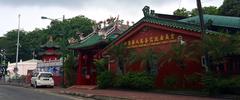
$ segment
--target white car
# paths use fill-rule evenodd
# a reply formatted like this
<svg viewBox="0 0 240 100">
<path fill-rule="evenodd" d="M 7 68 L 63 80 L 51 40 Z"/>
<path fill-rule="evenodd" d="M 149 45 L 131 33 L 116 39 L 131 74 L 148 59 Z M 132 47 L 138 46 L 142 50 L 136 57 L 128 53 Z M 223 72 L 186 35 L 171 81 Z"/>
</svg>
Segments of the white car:
<svg viewBox="0 0 240 100">
<path fill-rule="evenodd" d="M 31 78 L 31 86 L 34 86 L 36 88 L 40 86 L 47 86 L 54 87 L 54 82 L 53 77 L 52 79 L 53 74 L 49 72 L 37 72 L 36 74 L 35 72 Z"/>
</svg>

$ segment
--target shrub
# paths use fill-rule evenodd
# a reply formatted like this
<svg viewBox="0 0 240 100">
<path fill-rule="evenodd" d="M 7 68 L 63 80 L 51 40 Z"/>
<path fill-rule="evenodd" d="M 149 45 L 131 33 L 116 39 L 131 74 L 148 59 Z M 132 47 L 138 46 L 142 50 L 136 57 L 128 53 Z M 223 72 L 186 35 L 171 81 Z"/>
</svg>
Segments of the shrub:
<svg viewBox="0 0 240 100">
<path fill-rule="evenodd" d="M 177 81 L 177 77 L 174 75 L 169 75 L 171 76 L 166 76 L 164 79 L 164 86 L 166 86 L 168 88 L 172 88 L 176 85 Z"/>
<path fill-rule="evenodd" d="M 113 77 L 112 73 L 108 71 L 103 71 L 105 72 L 101 72 L 97 77 L 97 83 L 98 87 L 104 89 L 102 88 L 107 88 L 112 87 L 112 83 Z"/>
<path fill-rule="evenodd" d="M 195 74 L 192 74 L 190 75 L 185 78 L 188 83 L 193 84 L 194 84 L 200 81 L 200 77 L 199 76 Z"/>
<path fill-rule="evenodd" d="M 216 95 L 219 91 L 217 81 L 218 83 L 218 79 L 215 77 L 214 76 L 212 73 L 205 73 L 207 74 L 203 75 L 202 80 L 203 83 L 205 88 L 204 87 L 204 91 L 205 91 L 210 95 Z"/>
<path fill-rule="evenodd" d="M 144 90 L 148 90 L 153 88 L 154 81 L 153 77 L 145 73 L 127 73 L 129 74 L 122 75 L 117 77 L 115 81 L 114 82 L 114 87 L 121 88 L 129 89 Z"/>
</svg>

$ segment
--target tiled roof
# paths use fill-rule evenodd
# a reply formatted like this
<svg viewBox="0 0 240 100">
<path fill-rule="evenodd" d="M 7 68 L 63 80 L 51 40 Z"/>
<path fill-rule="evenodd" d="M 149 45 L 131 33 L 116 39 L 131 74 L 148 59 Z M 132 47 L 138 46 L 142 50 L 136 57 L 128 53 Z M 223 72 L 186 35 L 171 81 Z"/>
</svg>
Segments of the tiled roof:
<svg viewBox="0 0 240 100">
<path fill-rule="evenodd" d="M 143 22 L 154 23 L 152 24 L 157 24 L 169 27 L 180 29 L 187 30 L 195 32 L 201 32 L 200 26 L 199 25 L 183 22 L 176 20 L 167 19 L 155 17 L 153 16 L 146 16 L 144 17 L 136 23 L 130 27 L 120 35 L 117 39 L 113 40 L 113 42 L 109 45 L 107 46 L 112 46 L 110 45 L 113 44 L 119 39 L 124 36 L 130 31 L 136 27 Z M 214 31 L 208 30 L 206 30 L 207 35 L 208 34 L 211 34 L 216 35 L 220 33 Z M 107 48 L 109 47 L 105 47 Z"/>
<path fill-rule="evenodd" d="M 106 37 L 106 39 L 102 39 L 104 38 L 97 33 L 92 33 L 85 38 L 85 39 L 80 42 L 69 46 L 68 48 L 73 49 L 85 48 L 93 46 L 99 44 L 97 43 L 105 42 L 103 43 L 108 43 L 116 38 L 116 34 L 117 35 L 123 31 L 121 29 L 125 29 L 120 27 L 120 29 L 114 26 L 110 28 L 109 27 L 109 31 Z"/>
<path fill-rule="evenodd" d="M 161 18 L 152 16 L 146 16 L 144 17 L 139 21 L 130 27 L 125 31 L 120 34 L 118 34 L 121 38 L 123 36 L 131 30 L 140 24 L 140 23 L 145 22 L 156 24 L 162 25 L 164 26 L 180 29 L 187 30 L 195 32 L 201 32 L 201 30 L 199 26 L 200 25 L 190 24 L 192 23 L 181 22 L 176 20 L 166 19 Z M 104 41 L 101 36 L 100 36 L 96 33 L 93 34 L 93 35 L 83 41 L 79 42 L 81 43 L 74 44 L 69 46 L 69 48 L 73 49 L 89 47 L 90 46 L 92 46 L 102 41 Z M 108 43 L 109 42 L 118 40 L 115 38 L 117 38 L 116 36 L 117 34 L 111 34 L 107 36 Z M 214 34 L 217 32 L 208 31 L 207 29 L 206 33 L 210 34 L 214 33 Z"/>
<path fill-rule="evenodd" d="M 44 51 L 46 52 L 40 52 L 39 55 L 61 55 L 61 53 L 56 51 L 57 52 L 50 52 Z"/>
<path fill-rule="evenodd" d="M 240 17 L 231 17 L 227 16 L 211 15 L 204 15 L 204 22 L 205 24 L 209 22 L 208 21 L 212 20 L 210 21 L 212 21 L 212 25 L 217 26 L 228 27 L 235 28 L 239 28 L 240 30 Z M 200 20 L 199 22 L 199 16 L 196 16 L 192 17 L 180 20 L 178 21 L 191 23 L 195 24 L 199 24 Z"/>
<path fill-rule="evenodd" d="M 82 48 L 91 46 L 96 44 L 102 41 L 103 41 L 102 37 L 100 36 L 96 33 L 89 34 L 92 36 L 90 36 L 86 39 L 82 41 L 79 43 L 74 44 L 69 46 L 68 48 L 73 49 Z"/>
<path fill-rule="evenodd" d="M 46 44 L 42 45 L 41 44 L 41 48 L 60 48 L 60 46 L 52 41 L 48 41 Z"/>
</svg>

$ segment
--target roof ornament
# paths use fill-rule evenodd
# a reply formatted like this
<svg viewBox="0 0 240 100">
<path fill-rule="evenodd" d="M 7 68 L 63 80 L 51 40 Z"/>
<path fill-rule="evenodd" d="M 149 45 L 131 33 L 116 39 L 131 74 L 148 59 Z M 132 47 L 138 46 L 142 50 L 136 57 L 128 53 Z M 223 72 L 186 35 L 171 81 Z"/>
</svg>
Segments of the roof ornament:
<svg viewBox="0 0 240 100">
<path fill-rule="evenodd" d="M 93 26 L 92 25 L 93 33 L 98 33 L 98 32 L 101 28 L 101 23 L 97 23 L 97 24 Z"/>
<path fill-rule="evenodd" d="M 150 14 L 149 13 L 150 7 L 148 6 L 146 6 L 142 9 L 144 16 L 149 16 Z"/>
<path fill-rule="evenodd" d="M 154 10 L 150 10 L 150 7 L 149 6 L 145 6 L 142 10 L 145 17 L 150 16 L 155 16 L 155 11 Z"/>
<path fill-rule="evenodd" d="M 68 43 L 71 44 L 73 44 L 77 43 L 77 40 L 72 37 L 68 39 Z"/>
<path fill-rule="evenodd" d="M 76 33 L 79 37 L 81 42 L 85 37 L 82 35 L 85 33 L 81 32 L 76 32 Z"/>
<path fill-rule="evenodd" d="M 50 34 L 49 38 L 49 42 L 53 42 L 53 38 Z"/>
</svg>

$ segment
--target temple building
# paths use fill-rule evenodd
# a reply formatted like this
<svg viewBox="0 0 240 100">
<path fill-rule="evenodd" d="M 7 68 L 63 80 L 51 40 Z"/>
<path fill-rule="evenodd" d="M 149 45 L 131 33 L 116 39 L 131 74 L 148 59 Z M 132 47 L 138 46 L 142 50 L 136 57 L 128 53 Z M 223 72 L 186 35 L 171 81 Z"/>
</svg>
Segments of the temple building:
<svg viewBox="0 0 240 100">
<path fill-rule="evenodd" d="M 69 48 L 74 50 L 78 51 L 78 65 L 77 76 L 77 80 L 76 84 L 79 85 L 95 85 L 96 83 L 96 68 L 93 63 L 95 59 L 99 57 L 98 53 L 105 47 L 119 36 L 125 30 L 129 27 L 129 24 L 126 25 L 117 17 L 114 18 L 112 17 L 106 20 L 107 21 L 100 22 L 94 27 L 93 28 L 94 31 L 87 36 L 85 37 L 81 36 L 84 34 L 78 34 L 80 35 L 80 39 L 81 41 L 70 46 Z M 102 25 L 103 23 L 103 27 Z"/>
<path fill-rule="evenodd" d="M 144 6 L 143 11 L 144 17 L 130 27 L 127 27 L 130 25 L 123 25 L 117 18 L 110 21 L 108 25 L 104 24 L 104 26 L 98 25 L 94 28 L 94 32 L 85 37 L 80 36 L 81 41 L 68 47 L 78 52 L 78 58 L 77 85 L 92 85 L 96 84 L 96 67 L 93 63 L 95 58 L 96 59 L 107 57 L 109 58 L 108 65 L 108 70 L 114 72 L 118 72 L 118 62 L 112 58 L 109 52 L 115 46 L 123 44 L 127 49 L 127 50 L 136 52 L 139 55 L 143 54 L 146 49 L 150 49 L 155 52 L 159 52 L 161 51 L 166 52 L 170 50 L 173 44 L 188 44 L 195 40 L 201 40 L 201 36 L 202 36 L 200 27 L 196 23 L 192 23 L 195 18 L 187 18 L 179 16 L 159 14 L 156 13 L 147 6 Z M 156 74 L 156 82 L 155 82 L 158 87 L 163 87 L 165 77 L 172 75 L 178 76 L 182 78 L 186 76 L 183 75 L 191 75 L 195 73 L 202 73 L 206 68 L 202 65 L 201 61 L 201 57 L 199 57 L 199 62 L 188 61 L 184 71 L 174 62 L 167 63 L 162 65 L 158 63 L 152 65 L 156 67 L 155 71 L 150 71 Z M 144 71 L 139 62 L 132 64 L 128 65 L 125 71 L 128 72 L 135 72 Z M 218 23 L 214 17 L 218 18 L 222 16 L 215 16 L 205 15 L 209 17 L 214 18 L 211 23 L 212 27 L 209 29 L 214 29 L 217 27 L 226 27 L 224 26 L 217 26 L 221 24 L 224 25 L 227 23 Z M 239 24 L 235 25 L 233 21 L 232 25 L 234 26 L 227 25 L 230 29 L 225 31 L 235 31 L 239 30 Z M 219 32 L 212 31 L 206 30 L 206 34 L 219 34 Z M 239 18 L 223 17 L 221 18 L 234 19 L 239 22 Z"/>
</svg>

